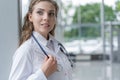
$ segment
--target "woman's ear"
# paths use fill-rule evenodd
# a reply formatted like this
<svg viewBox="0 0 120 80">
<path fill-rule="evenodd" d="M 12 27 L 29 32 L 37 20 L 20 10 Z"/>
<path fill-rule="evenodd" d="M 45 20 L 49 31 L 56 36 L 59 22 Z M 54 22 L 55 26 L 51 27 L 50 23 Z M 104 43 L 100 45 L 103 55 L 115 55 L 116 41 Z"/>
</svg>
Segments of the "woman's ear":
<svg viewBox="0 0 120 80">
<path fill-rule="evenodd" d="M 32 14 L 29 13 L 28 16 L 30 22 L 32 22 Z"/>
</svg>

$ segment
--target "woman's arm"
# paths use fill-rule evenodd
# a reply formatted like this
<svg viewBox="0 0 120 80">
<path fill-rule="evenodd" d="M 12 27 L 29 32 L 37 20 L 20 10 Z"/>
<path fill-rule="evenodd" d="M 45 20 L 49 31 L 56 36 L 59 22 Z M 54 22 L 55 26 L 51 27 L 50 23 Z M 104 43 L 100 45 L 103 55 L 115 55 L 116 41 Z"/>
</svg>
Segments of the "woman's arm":
<svg viewBox="0 0 120 80">
<path fill-rule="evenodd" d="M 32 60 L 33 62 L 32 53 L 30 53 L 31 51 L 30 47 L 26 46 L 23 47 L 21 49 L 21 47 L 18 49 L 13 57 L 13 61 L 11 70 L 9 78 L 9 80 L 47 80 L 46 75 L 45 77 L 43 70 L 42 72 L 41 68 L 34 73 L 32 73 L 33 71 L 32 72 L 33 68 Z"/>
<path fill-rule="evenodd" d="M 13 62 L 11 72 L 9 78 L 9 80 L 47 80 L 48 75 L 49 76 L 57 70 L 57 64 L 56 60 L 53 56 L 49 55 L 49 58 L 45 57 L 45 59 L 41 67 L 42 68 L 40 68 L 34 73 L 32 73 L 33 67 L 32 61 L 33 61 L 32 55 L 30 53 L 28 49 L 24 49 L 24 51 L 19 49 L 15 54 L 13 58 Z"/>
</svg>

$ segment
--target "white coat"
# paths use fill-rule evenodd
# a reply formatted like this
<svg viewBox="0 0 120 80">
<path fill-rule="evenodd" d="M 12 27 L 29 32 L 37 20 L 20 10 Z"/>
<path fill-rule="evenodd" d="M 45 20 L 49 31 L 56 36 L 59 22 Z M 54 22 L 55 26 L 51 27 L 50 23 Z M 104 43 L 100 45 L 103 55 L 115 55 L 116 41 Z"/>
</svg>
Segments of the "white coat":
<svg viewBox="0 0 120 80">
<path fill-rule="evenodd" d="M 70 65 L 70 63 L 66 55 L 60 50 L 60 46 L 58 44 L 59 42 L 51 35 L 50 34 L 49 40 L 47 40 L 42 36 L 38 33 L 37 32 L 33 32 L 33 34 L 41 45 L 43 49 L 48 53 L 46 54 L 50 54 L 56 57 L 57 61 L 57 63 L 61 65 L 61 70 L 59 71 L 54 72 L 54 73 L 47 78 L 46 77 L 40 68 L 46 55 L 43 52 L 39 47 L 37 43 L 35 41 L 32 36 L 17 49 L 13 57 L 13 61 L 11 71 L 9 76 L 9 80 L 72 80 L 72 69 Z M 51 40 L 54 46 L 54 50 L 49 49 L 47 46 L 50 42 Z"/>
</svg>

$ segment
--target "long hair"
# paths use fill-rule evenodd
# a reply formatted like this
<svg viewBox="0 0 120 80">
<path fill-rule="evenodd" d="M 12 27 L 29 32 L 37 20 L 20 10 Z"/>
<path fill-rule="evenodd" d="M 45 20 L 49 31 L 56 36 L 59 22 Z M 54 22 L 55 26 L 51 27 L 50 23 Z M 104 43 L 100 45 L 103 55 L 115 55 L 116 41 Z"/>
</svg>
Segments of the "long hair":
<svg viewBox="0 0 120 80">
<path fill-rule="evenodd" d="M 24 18 L 24 24 L 23 25 L 21 34 L 20 39 L 19 46 L 24 42 L 29 39 L 34 29 L 33 24 L 33 23 L 29 21 L 29 14 L 32 14 L 33 10 L 33 7 L 38 3 L 42 1 L 47 1 L 53 4 L 55 8 L 56 12 L 56 18 L 57 16 L 59 7 L 58 7 L 57 3 L 53 0 L 31 0 L 28 10 L 28 11 L 25 17 Z M 50 34 L 54 36 L 55 30 L 55 26 L 56 26 L 55 24 L 53 30 L 50 31 Z"/>
</svg>

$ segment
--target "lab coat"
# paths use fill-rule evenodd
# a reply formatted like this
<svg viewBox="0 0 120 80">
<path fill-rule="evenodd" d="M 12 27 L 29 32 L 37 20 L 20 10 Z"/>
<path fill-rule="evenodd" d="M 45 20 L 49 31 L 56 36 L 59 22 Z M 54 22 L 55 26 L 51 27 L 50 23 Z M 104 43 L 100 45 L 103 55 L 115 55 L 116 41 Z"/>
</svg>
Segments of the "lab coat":
<svg viewBox="0 0 120 80">
<path fill-rule="evenodd" d="M 57 71 L 55 72 L 47 78 L 46 77 L 44 73 L 43 72 L 40 67 L 42 66 L 43 62 L 44 59 L 46 55 L 43 52 L 39 47 L 37 43 L 35 41 L 32 36 L 26 41 L 18 48 L 13 56 L 13 61 L 11 71 L 9 76 L 9 80 L 72 80 L 72 69 L 69 61 L 66 55 L 60 50 L 60 46 L 58 44 L 59 42 L 51 35 L 49 35 L 49 40 L 46 40 L 43 36 L 38 33 L 34 31 L 33 30 L 33 34 L 41 45 L 42 47 L 47 53 L 48 54 L 55 56 L 57 60 L 57 62 L 60 66 L 60 71 Z M 49 49 L 47 46 L 48 45 L 51 40 L 54 46 L 54 50 Z"/>
</svg>

